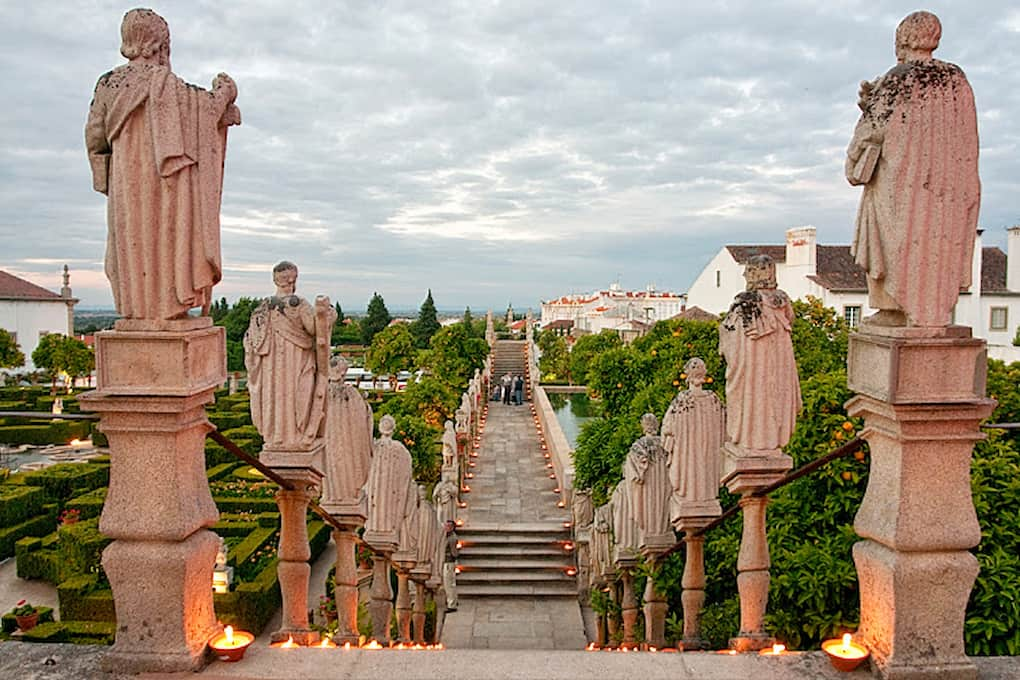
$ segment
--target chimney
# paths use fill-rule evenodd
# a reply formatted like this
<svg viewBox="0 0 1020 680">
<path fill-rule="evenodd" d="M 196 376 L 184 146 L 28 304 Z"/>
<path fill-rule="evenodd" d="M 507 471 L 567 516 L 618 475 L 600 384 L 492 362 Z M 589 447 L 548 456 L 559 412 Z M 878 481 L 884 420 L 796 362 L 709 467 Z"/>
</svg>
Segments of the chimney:
<svg viewBox="0 0 1020 680">
<path fill-rule="evenodd" d="M 786 267 L 810 267 L 810 274 L 814 274 L 816 266 L 816 228 L 812 226 L 790 228 L 786 232 Z"/>
<path fill-rule="evenodd" d="M 1020 292 L 1020 224 L 1007 229 L 1007 288 L 1011 291 L 1016 292 Z"/>
</svg>

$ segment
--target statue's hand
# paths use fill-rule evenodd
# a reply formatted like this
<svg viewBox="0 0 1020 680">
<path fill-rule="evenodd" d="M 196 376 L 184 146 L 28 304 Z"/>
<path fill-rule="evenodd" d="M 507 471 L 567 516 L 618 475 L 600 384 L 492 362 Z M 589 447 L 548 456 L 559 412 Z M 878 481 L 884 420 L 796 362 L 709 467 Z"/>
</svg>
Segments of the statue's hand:
<svg viewBox="0 0 1020 680">
<path fill-rule="evenodd" d="M 229 102 L 233 102 L 236 98 L 238 93 L 236 84 L 230 76 L 225 73 L 219 73 L 214 79 L 212 85 L 214 91 L 224 90 L 227 94 Z"/>
<path fill-rule="evenodd" d="M 871 94 L 875 87 L 875 82 L 869 81 L 861 81 L 858 93 L 858 99 L 857 106 L 864 112 Z"/>
</svg>

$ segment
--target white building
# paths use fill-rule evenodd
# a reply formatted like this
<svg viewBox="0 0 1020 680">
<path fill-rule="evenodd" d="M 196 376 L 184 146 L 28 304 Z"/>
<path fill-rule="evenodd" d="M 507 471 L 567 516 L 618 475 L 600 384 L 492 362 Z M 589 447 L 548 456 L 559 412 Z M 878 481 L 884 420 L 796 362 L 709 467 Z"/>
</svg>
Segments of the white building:
<svg viewBox="0 0 1020 680">
<path fill-rule="evenodd" d="M 686 309 L 686 295 L 656 290 L 654 286 L 649 286 L 643 291 L 624 291 L 618 283 L 614 283 L 608 289 L 580 295 L 568 295 L 542 302 L 540 323 L 543 328 L 556 321 L 568 321 L 573 323 L 572 334 L 578 335 L 599 333 L 603 330 L 614 330 L 627 340 L 642 334 L 644 329 L 658 321 L 673 317 Z"/>
<path fill-rule="evenodd" d="M 794 298 L 815 297 L 844 316 L 852 326 L 857 326 L 861 318 L 877 311 L 868 306 L 866 274 L 854 261 L 848 245 L 817 245 L 815 227 L 806 226 L 787 230 L 785 245 L 726 245 L 718 252 L 698 276 L 687 293 L 687 303 L 713 313 L 725 312 L 738 292 L 746 288 L 743 276 L 744 265 L 752 255 L 767 254 L 775 260 L 778 286 Z M 954 323 L 972 326 L 974 335 L 987 340 L 989 357 L 1012 361 L 1020 360 L 1020 348 L 1011 345 L 1020 321 L 1020 225 L 1008 229 L 1008 255 L 997 247 L 983 247 L 980 229 L 976 234 L 972 272 L 972 284 L 969 290 L 962 292 L 954 313 Z"/>
<path fill-rule="evenodd" d="M 70 336 L 73 332 L 73 309 L 78 300 L 73 298 L 69 284 L 69 274 L 66 265 L 64 271 L 64 286 L 58 294 L 23 279 L 0 270 L 0 327 L 12 334 L 25 355 L 26 363 L 19 371 L 35 371 L 31 356 L 42 336 L 53 332 Z"/>
</svg>

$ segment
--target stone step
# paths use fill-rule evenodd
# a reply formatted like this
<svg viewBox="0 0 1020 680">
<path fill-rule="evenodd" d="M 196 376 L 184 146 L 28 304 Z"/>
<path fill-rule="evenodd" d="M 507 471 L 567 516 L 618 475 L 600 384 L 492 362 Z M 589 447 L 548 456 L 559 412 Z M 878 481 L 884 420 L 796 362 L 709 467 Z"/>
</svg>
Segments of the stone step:
<svg viewBox="0 0 1020 680">
<path fill-rule="evenodd" d="M 530 572 L 525 571 L 517 572 L 507 572 L 496 575 L 486 572 L 473 572 L 465 570 L 457 575 L 458 587 L 463 584 L 510 585 L 548 585 L 555 586 L 565 582 L 576 586 L 574 578 L 565 574 L 562 570 L 558 573 Z"/>
<path fill-rule="evenodd" d="M 462 552 L 457 562 L 465 571 L 482 572 L 493 575 L 498 573 L 502 578 L 505 572 L 519 572 L 531 570 L 537 573 L 552 572 L 560 572 L 573 565 L 573 560 L 564 558 L 543 560 L 516 559 L 512 560 L 497 560 L 482 558 L 475 558 Z"/>
<path fill-rule="evenodd" d="M 565 581 L 557 584 L 484 584 L 466 583 L 462 586 L 458 583 L 458 597 L 462 598 L 479 597 L 567 597 L 577 598 L 576 584 Z"/>
<path fill-rule="evenodd" d="M 508 544 L 486 545 L 463 543 L 461 550 L 461 554 L 469 555 L 473 558 L 477 557 L 490 558 L 520 558 L 561 557 L 566 554 L 571 554 L 564 550 L 561 545 L 531 544 Z"/>
<path fill-rule="evenodd" d="M 570 534 L 566 532 L 557 534 L 538 534 L 528 535 L 524 534 L 504 535 L 497 533 L 476 533 L 458 532 L 458 538 L 462 543 L 462 547 L 503 546 L 514 546 L 537 545 L 549 547 L 555 547 L 571 540 Z"/>
</svg>

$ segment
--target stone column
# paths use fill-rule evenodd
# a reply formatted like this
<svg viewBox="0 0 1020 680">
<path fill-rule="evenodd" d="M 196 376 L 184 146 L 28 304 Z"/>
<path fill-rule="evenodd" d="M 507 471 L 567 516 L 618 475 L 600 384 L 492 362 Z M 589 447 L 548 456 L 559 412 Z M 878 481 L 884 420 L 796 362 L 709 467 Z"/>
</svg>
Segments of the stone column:
<svg viewBox="0 0 1020 680">
<path fill-rule="evenodd" d="M 621 613 L 623 628 L 623 636 L 622 647 L 632 648 L 637 645 L 635 630 L 638 614 L 637 602 L 634 590 L 633 573 L 631 567 L 625 567 L 620 569 L 622 588 Z"/>
<path fill-rule="evenodd" d="M 743 515 L 743 528 L 737 564 L 738 574 L 737 578 L 740 601 L 740 630 L 738 637 L 730 639 L 730 647 L 738 651 L 758 650 L 772 646 L 775 640 L 764 631 L 764 617 L 768 600 L 770 559 L 766 535 L 766 512 L 767 498 L 746 495 L 739 501 Z"/>
<path fill-rule="evenodd" d="M 104 551 L 102 561 L 117 605 L 118 629 L 115 643 L 102 661 L 105 670 L 128 673 L 192 671 L 206 664 L 206 643 L 218 630 L 213 607 L 211 580 L 219 541 L 208 529 L 219 517 L 205 478 L 204 439 L 211 428 L 203 407 L 214 400 L 213 392 L 226 380 L 225 334 L 206 317 L 171 321 L 120 320 L 114 330 L 96 334 L 97 390 L 81 395 L 81 409 L 100 413 L 100 428 L 109 439 L 111 460 L 110 486 L 98 528 L 114 540 Z"/>
<path fill-rule="evenodd" d="M 412 640 L 411 631 L 412 606 L 409 585 L 409 576 L 407 570 L 397 567 L 397 580 L 398 586 L 396 604 L 398 631 L 398 642 L 406 644 L 410 644 Z"/>
<path fill-rule="evenodd" d="M 425 584 L 422 582 L 414 582 L 416 587 L 414 601 L 412 618 L 413 630 L 413 641 L 418 644 L 423 645 L 426 643 L 424 634 L 426 617 L 425 608 L 426 597 L 425 590 Z"/>
<path fill-rule="evenodd" d="M 607 641 L 607 645 L 612 645 L 619 631 L 622 616 L 618 617 L 616 613 L 617 606 L 614 606 L 612 611 L 606 614 L 606 625 L 608 636 Z M 621 601 L 618 588 L 618 584 L 614 582 L 610 584 L 609 591 L 610 601 L 615 605 L 619 605 Z"/>
<path fill-rule="evenodd" d="M 976 679 L 977 669 L 964 653 L 963 630 L 967 603 L 979 566 L 969 549 L 978 544 L 981 534 L 971 495 L 970 462 L 974 443 L 983 438 L 978 424 L 991 413 L 995 402 L 985 398 L 986 357 L 984 341 L 971 338 L 969 328 L 951 326 L 943 329 L 885 328 L 865 324 L 850 340 L 848 384 L 858 395 L 847 404 L 848 414 L 865 417 L 863 435 L 870 447 L 871 467 L 867 490 L 855 520 L 855 530 L 864 540 L 856 544 L 853 552 L 860 585 L 861 623 L 857 636 L 870 648 L 880 674 L 886 678 Z"/>
<path fill-rule="evenodd" d="M 684 650 L 700 650 L 707 649 L 707 644 L 700 636 L 700 618 L 704 605 L 706 580 L 704 568 L 704 537 L 700 535 L 696 536 L 689 530 L 685 535 L 685 565 L 682 581 L 682 592 L 681 597 L 684 620 L 684 629 L 682 643 Z"/>
<path fill-rule="evenodd" d="M 300 645 L 310 645 L 319 641 L 319 633 L 311 629 L 308 617 L 308 598 L 311 567 L 308 561 L 311 556 L 307 530 L 307 513 L 309 501 L 316 496 L 317 486 L 322 477 L 315 470 L 307 468 L 301 471 L 276 469 L 297 489 L 280 489 L 275 497 L 281 514 L 278 573 L 282 597 L 282 627 L 271 636 L 273 641 L 284 641 L 291 638 Z"/>
<path fill-rule="evenodd" d="M 390 582 L 390 566 L 389 555 L 377 551 L 373 556 L 373 578 L 371 588 L 371 601 L 369 608 L 373 626 L 373 638 L 384 646 L 388 646 L 390 642 L 390 623 L 392 616 L 393 606 L 392 602 L 393 594 Z"/>
<path fill-rule="evenodd" d="M 665 633 L 665 621 L 668 605 L 665 598 L 656 586 L 653 575 L 658 572 L 658 568 L 654 567 L 646 582 L 643 611 L 645 620 L 645 641 L 651 647 L 661 649 L 666 646 Z"/>
<path fill-rule="evenodd" d="M 334 641 L 341 645 L 346 642 L 356 645 L 359 638 L 357 615 L 358 603 L 358 587 L 356 558 L 357 538 L 355 531 L 348 528 L 342 531 L 334 530 L 332 534 L 336 547 L 335 589 L 334 594 L 337 609 L 338 625 Z"/>
</svg>

